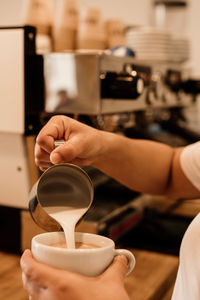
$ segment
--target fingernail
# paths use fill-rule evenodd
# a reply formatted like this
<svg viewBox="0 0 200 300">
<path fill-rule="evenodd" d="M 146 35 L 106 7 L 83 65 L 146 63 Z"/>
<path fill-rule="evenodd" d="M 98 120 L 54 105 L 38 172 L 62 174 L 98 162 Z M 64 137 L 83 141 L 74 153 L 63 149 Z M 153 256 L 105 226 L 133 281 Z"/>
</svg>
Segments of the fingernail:
<svg viewBox="0 0 200 300">
<path fill-rule="evenodd" d="M 118 255 L 114 258 L 117 260 L 123 261 L 124 263 L 128 265 L 128 260 L 126 256 L 124 255 Z"/>
</svg>

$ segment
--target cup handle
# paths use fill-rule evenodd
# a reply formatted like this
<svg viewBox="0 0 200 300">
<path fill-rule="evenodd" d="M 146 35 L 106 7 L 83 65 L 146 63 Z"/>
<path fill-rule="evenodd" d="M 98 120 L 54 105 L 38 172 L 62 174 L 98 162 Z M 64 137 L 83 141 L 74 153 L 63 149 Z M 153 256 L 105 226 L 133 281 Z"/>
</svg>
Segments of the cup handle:
<svg viewBox="0 0 200 300">
<path fill-rule="evenodd" d="M 128 261 L 128 270 L 126 274 L 127 277 L 133 270 L 135 266 L 136 261 L 134 256 L 131 251 L 124 249 L 115 249 L 115 251 L 114 256 L 121 255 L 125 255 L 127 257 Z"/>
</svg>

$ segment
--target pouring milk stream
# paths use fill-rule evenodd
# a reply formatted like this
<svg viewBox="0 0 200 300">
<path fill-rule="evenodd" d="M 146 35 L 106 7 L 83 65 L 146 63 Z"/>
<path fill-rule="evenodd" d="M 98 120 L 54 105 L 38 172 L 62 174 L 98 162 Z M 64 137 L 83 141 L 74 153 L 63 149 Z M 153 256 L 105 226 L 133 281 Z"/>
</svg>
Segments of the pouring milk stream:
<svg viewBox="0 0 200 300">
<path fill-rule="evenodd" d="M 55 207 L 45 207 L 46 212 L 59 223 L 62 227 L 63 228 L 66 240 L 67 248 L 75 248 L 75 227 L 77 223 L 83 215 L 87 212 L 88 208 L 81 208 L 77 209 L 72 207 L 59 207 L 53 206 Z"/>
</svg>

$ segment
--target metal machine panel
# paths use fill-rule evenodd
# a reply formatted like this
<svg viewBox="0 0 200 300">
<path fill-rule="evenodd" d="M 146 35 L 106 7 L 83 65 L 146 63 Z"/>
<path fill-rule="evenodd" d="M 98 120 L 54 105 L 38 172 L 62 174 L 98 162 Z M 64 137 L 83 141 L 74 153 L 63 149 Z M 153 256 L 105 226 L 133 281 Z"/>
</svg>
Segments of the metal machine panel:
<svg viewBox="0 0 200 300">
<path fill-rule="evenodd" d="M 10 132 L 22 134 L 24 133 L 24 34 L 23 29 L 19 28 L 20 29 L 0 30 L 0 47 L 1 51 L 0 60 L 0 123 L 0 132 Z"/>
<path fill-rule="evenodd" d="M 100 101 L 99 97 L 100 93 L 99 86 L 99 68 L 98 62 L 99 56 L 95 55 L 79 55 L 71 53 L 52 53 L 44 56 L 44 70 L 46 94 L 46 112 L 61 112 L 91 114 L 100 112 Z"/>
<path fill-rule="evenodd" d="M 5 133 L 0 133 L 0 143 L 1 147 L 0 156 L 0 164 L 1 168 L 0 179 L 0 189 L 1 193 L 0 200 L 0 205 L 4 205 L 13 207 L 24 208 L 28 208 L 28 195 L 30 188 L 30 173 L 28 169 L 28 165 L 25 141 L 23 136 L 19 134 Z"/>
<path fill-rule="evenodd" d="M 46 112 L 55 113 L 69 113 L 94 115 L 104 113 L 114 113 L 126 111 L 130 111 L 145 108 L 145 100 L 142 94 L 144 90 L 141 84 L 142 88 L 140 92 L 139 85 L 142 81 L 135 77 L 124 71 L 125 64 L 133 64 L 134 60 L 132 57 L 116 57 L 112 55 L 106 55 L 98 52 L 96 53 L 52 53 L 44 55 L 44 73 L 46 94 L 45 107 Z"/>
</svg>

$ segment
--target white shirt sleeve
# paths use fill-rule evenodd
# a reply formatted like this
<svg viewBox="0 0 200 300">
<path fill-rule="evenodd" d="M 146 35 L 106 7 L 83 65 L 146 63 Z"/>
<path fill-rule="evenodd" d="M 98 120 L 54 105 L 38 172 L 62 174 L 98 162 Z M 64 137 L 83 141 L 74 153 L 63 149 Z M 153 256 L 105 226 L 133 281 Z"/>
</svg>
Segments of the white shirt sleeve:
<svg viewBox="0 0 200 300">
<path fill-rule="evenodd" d="M 200 190 L 200 141 L 185 147 L 181 154 L 180 159 L 180 161 L 181 167 L 185 175 L 192 184 L 199 190 Z"/>
<path fill-rule="evenodd" d="M 172 297 L 172 300 L 200 300 L 200 212 L 193 220 L 186 231 L 181 244 L 179 260 L 179 267 Z M 188 146 L 182 151 L 180 159 L 181 167 L 184 173 L 190 182 L 200 191 L 200 142 L 197 142 Z"/>
<path fill-rule="evenodd" d="M 200 300 L 200 214 L 198 214 L 189 226 L 183 238 L 180 250 L 179 268 L 172 297 L 171 300 Z"/>
</svg>

